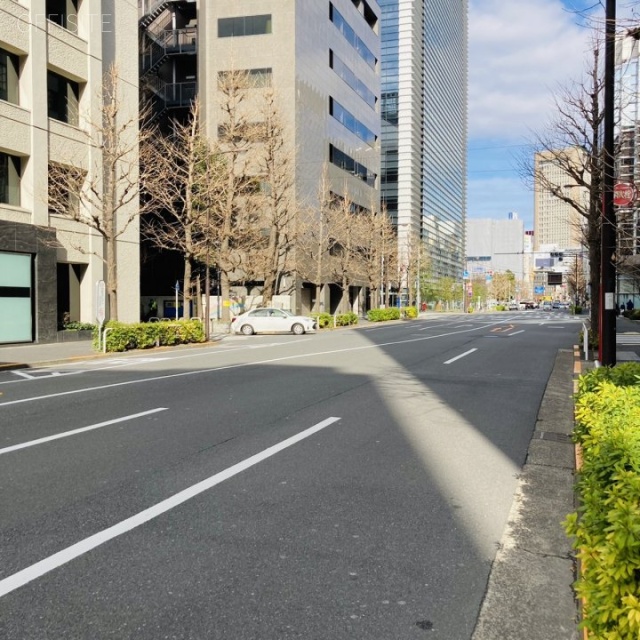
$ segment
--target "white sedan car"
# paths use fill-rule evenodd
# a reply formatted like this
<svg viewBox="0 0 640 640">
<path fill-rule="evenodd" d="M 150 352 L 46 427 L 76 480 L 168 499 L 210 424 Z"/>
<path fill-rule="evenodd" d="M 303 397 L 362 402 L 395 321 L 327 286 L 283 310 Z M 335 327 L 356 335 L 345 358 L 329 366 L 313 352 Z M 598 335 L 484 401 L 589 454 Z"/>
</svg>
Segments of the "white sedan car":
<svg viewBox="0 0 640 640">
<path fill-rule="evenodd" d="M 234 318 L 231 324 L 231 332 L 246 335 L 251 335 L 255 333 L 291 333 L 298 335 L 315 332 L 317 328 L 317 321 L 313 318 L 305 316 L 298 316 L 284 310 L 272 308 L 257 308 L 242 314 Z"/>
</svg>

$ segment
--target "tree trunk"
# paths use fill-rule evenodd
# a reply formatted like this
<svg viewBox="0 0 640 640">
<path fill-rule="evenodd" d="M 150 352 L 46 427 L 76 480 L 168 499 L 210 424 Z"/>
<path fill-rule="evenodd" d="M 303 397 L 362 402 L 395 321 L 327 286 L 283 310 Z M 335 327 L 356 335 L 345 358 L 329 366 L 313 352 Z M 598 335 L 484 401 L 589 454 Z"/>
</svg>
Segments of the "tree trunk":
<svg viewBox="0 0 640 640">
<path fill-rule="evenodd" d="M 223 322 L 230 322 L 231 318 L 230 305 L 229 307 L 230 297 L 230 286 L 228 274 L 222 270 L 220 273 L 221 301 L 222 305 L 221 318 Z"/>
<path fill-rule="evenodd" d="M 115 239 L 106 239 L 107 276 L 106 289 L 108 294 L 109 304 L 109 320 L 118 321 L 117 284 L 117 268 L 115 246 Z"/>
<path fill-rule="evenodd" d="M 192 267 L 190 258 L 186 257 L 184 261 L 183 297 L 183 318 L 188 320 L 191 316 L 191 302 L 192 298 L 191 291 L 191 287 Z M 177 318 L 177 308 L 176 310 L 176 320 Z"/>
</svg>

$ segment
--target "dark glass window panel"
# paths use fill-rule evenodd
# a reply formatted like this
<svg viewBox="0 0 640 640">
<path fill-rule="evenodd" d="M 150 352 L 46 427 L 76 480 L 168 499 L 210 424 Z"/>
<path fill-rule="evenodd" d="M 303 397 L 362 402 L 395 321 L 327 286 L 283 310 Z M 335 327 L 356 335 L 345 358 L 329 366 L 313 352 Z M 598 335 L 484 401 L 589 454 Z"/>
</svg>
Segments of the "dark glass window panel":
<svg viewBox="0 0 640 640">
<path fill-rule="evenodd" d="M 262 14 L 264 15 L 242 16 L 218 19 L 218 37 L 239 37 L 244 36 L 268 34 L 272 32 L 272 19 L 271 14 Z"/>
<path fill-rule="evenodd" d="M 49 70 L 47 78 L 48 116 L 54 119 L 77 126 L 79 119 L 78 107 L 79 95 L 79 89 L 78 84 L 59 75 Z"/>
<path fill-rule="evenodd" d="M 20 191 L 21 163 L 20 158 L 1 152 L 0 153 L 0 203 L 16 206 L 20 206 Z"/>
</svg>

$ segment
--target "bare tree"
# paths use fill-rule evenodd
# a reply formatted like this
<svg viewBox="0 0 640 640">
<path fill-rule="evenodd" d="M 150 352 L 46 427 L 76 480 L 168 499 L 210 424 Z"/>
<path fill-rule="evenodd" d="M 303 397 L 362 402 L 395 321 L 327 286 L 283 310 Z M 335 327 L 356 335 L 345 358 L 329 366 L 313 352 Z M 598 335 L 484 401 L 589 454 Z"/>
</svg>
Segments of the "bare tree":
<svg viewBox="0 0 640 640">
<path fill-rule="evenodd" d="M 592 50 L 590 67 L 584 79 L 561 91 L 555 100 L 557 115 L 547 134 L 536 136 L 534 145 L 539 153 L 560 170 L 561 180 L 551 179 L 543 167 L 534 163 L 531 157 L 524 159 L 522 164 L 526 177 L 531 178 L 538 187 L 567 204 L 578 213 L 583 221 L 583 241 L 588 250 L 590 271 L 589 277 L 591 306 L 590 318 L 592 330 L 598 334 L 601 261 L 601 223 L 603 183 L 605 164 L 602 146 L 601 132 L 604 117 L 603 102 L 604 85 L 601 64 L 601 46 L 596 40 Z M 580 196 L 585 190 L 589 196 L 585 199 Z"/>
<path fill-rule="evenodd" d="M 329 262 L 331 254 L 337 242 L 337 231 L 332 227 L 333 219 L 331 212 L 335 205 L 335 198 L 329 189 L 328 168 L 325 163 L 319 182 L 318 189 L 317 208 L 312 208 L 302 211 L 303 219 L 299 220 L 298 229 L 298 252 L 297 269 L 301 276 L 315 284 L 315 298 L 314 311 L 319 313 L 326 310 L 322 306 L 322 290 L 329 277 Z"/>
<path fill-rule="evenodd" d="M 262 241 L 252 249 L 246 267 L 251 266 L 253 273 L 264 282 L 262 290 L 263 304 L 269 305 L 274 295 L 280 292 L 282 277 L 295 268 L 295 248 L 298 230 L 297 219 L 298 209 L 295 198 L 294 177 L 294 150 L 282 118 L 276 95 L 272 88 L 263 92 L 258 113 L 260 120 L 257 125 L 255 169 L 262 182 L 259 201 L 260 217 L 259 225 L 263 236 Z"/>
<path fill-rule="evenodd" d="M 172 130 L 168 135 L 157 135 L 147 140 L 141 151 L 142 166 L 146 167 L 143 185 L 147 214 L 143 220 L 143 234 L 157 248 L 179 252 L 183 259 L 183 273 L 184 317 L 189 318 L 192 299 L 192 272 L 195 260 L 203 254 L 203 245 L 208 242 L 206 223 L 206 211 L 209 206 L 217 176 L 214 154 L 201 129 L 201 112 L 198 100 L 192 103 L 188 119 L 184 123 L 174 122 Z"/>
<path fill-rule="evenodd" d="M 344 195 L 336 197 L 333 204 L 328 211 L 329 228 L 333 239 L 333 247 L 330 253 L 329 261 L 331 280 L 339 286 L 342 296 L 339 308 L 344 312 L 351 309 L 349 294 L 350 287 L 356 280 L 364 280 L 363 255 L 363 244 L 366 235 L 365 231 L 366 217 L 358 207 L 353 202 L 345 186 Z"/>
<path fill-rule="evenodd" d="M 119 74 L 116 65 L 111 65 L 103 77 L 99 91 L 100 109 L 96 119 L 87 118 L 87 128 L 90 141 L 99 149 L 92 166 L 83 166 L 82 161 L 65 163 L 49 162 L 48 207 L 53 213 L 67 217 L 97 232 L 104 240 L 104 252 L 90 252 L 104 260 L 106 268 L 106 291 L 108 295 L 109 318 L 116 320 L 118 316 L 118 295 L 117 250 L 118 242 L 127 231 L 133 221 L 140 215 L 138 147 L 153 131 L 139 128 L 140 116 L 137 103 L 129 114 L 124 107 L 119 87 Z M 89 252 L 78 245 L 78 251 Z"/>
<path fill-rule="evenodd" d="M 379 307 L 383 302 L 383 290 L 388 289 L 386 275 L 390 269 L 395 273 L 397 269 L 397 237 L 390 219 L 385 209 L 379 210 L 373 202 L 370 209 L 363 213 L 362 249 L 363 273 L 371 293 L 371 303 L 373 307 Z"/>
<path fill-rule="evenodd" d="M 222 298 L 227 301 L 230 297 L 230 284 L 234 279 L 245 278 L 250 265 L 247 257 L 251 252 L 251 248 L 265 243 L 261 234 L 259 205 L 261 201 L 259 172 L 251 153 L 263 137 L 263 126 L 256 126 L 255 102 L 251 105 L 250 92 L 254 85 L 246 71 L 229 71 L 218 75 L 218 139 L 214 150 L 224 158 L 219 167 L 220 173 L 211 204 L 212 231 L 216 250 L 216 261 L 220 275 Z M 222 310 L 222 321 L 230 320 L 230 309 L 225 305 Z"/>
</svg>

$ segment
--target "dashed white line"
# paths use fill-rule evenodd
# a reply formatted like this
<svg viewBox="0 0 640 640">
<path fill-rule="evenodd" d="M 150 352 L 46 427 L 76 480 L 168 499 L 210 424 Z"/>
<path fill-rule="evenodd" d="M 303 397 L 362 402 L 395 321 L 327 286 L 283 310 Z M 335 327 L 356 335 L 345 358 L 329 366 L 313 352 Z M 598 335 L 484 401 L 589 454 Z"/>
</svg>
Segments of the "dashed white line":
<svg viewBox="0 0 640 640">
<path fill-rule="evenodd" d="M 7 447 L 0 449 L 0 455 L 44 443 L 93 430 L 145 416 L 167 410 L 166 408 L 157 408 L 155 409 L 138 413 L 107 421 L 84 427 L 30 441 Z"/>
<path fill-rule="evenodd" d="M 330 417 L 317 424 L 230 467 L 115 525 L 93 535 L 0 581 L 0 598 L 55 569 L 71 561 L 105 543 L 157 517 L 230 478 L 274 455 L 340 420 L 338 417 Z"/>
<path fill-rule="evenodd" d="M 443 364 L 450 364 L 478 350 L 476 349 L 478 348 L 473 348 L 449 360 L 444 362 Z"/>
</svg>

